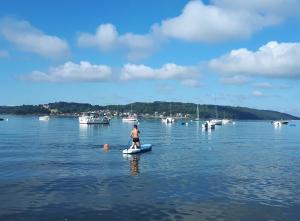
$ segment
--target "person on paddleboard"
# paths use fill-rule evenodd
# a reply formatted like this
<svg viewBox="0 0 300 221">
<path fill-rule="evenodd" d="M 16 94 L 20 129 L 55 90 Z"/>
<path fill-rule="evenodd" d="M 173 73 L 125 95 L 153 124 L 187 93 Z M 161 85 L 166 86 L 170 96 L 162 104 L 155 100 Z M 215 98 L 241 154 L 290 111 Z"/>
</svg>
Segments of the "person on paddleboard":
<svg viewBox="0 0 300 221">
<path fill-rule="evenodd" d="M 138 127 L 136 124 L 132 127 L 134 128 L 132 129 L 130 137 L 133 139 L 133 149 L 134 147 L 136 148 L 140 148 L 140 143 L 139 136 L 140 130 L 139 132 Z"/>
</svg>

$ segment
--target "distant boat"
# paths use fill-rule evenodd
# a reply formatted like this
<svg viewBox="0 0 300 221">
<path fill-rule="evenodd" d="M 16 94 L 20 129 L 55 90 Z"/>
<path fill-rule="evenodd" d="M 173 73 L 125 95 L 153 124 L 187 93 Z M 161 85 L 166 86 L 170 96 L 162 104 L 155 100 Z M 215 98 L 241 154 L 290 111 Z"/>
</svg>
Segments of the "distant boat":
<svg viewBox="0 0 300 221">
<path fill-rule="evenodd" d="M 131 103 L 131 108 L 130 115 L 129 115 L 126 117 L 122 118 L 122 121 L 125 122 L 138 122 L 138 120 L 136 116 L 132 114 L 133 110 L 132 112 L 132 105 Z"/>
<path fill-rule="evenodd" d="M 108 117 L 104 116 L 105 117 L 99 117 L 101 116 L 97 113 L 89 112 L 87 113 L 86 113 L 79 117 L 79 123 L 82 124 L 109 124 L 110 121 Z"/>
<path fill-rule="evenodd" d="M 0 121 L 4 121 L 4 119 L 2 118 L 0 118 Z"/>
<path fill-rule="evenodd" d="M 224 125 L 232 122 L 232 120 L 230 119 L 224 119 L 226 118 L 222 119 L 222 125 Z"/>
<path fill-rule="evenodd" d="M 214 122 L 210 121 L 206 121 L 206 122 L 202 124 L 202 128 L 205 129 L 215 129 L 215 125 Z"/>
<path fill-rule="evenodd" d="M 222 125 L 223 123 L 223 121 L 219 119 L 212 119 L 211 122 L 216 125 Z"/>
<path fill-rule="evenodd" d="M 50 117 L 48 116 L 40 116 L 39 119 L 41 121 L 49 121 Z"/>
<path fill-rule="evenodd" d="M 196 114 L 197 118 L 196 116 L 195 121 L 200 121 L 199 115 L 199 111 L 198 104 L 197 105 Z"/>
<path fill-rule="evenodd" d="M 161 121 L 164 123 L 171 124 L 175 122 L 175 120 L 172 116 L 171 109 L 171 103 L 170 106 L 170 116 L 162 119 Z"/>
<path fill-rule="evenodd" d="M 122 118 L 122 121 L 125 122 L 137 122 L 138 120 L 136 116 L 129 115 L 129 116 Z"/>
<path fill-rule="evenodd" d="M 216 118 L 209 121 L 215 125 L 222 125 L 222 123 L 223 123 L 221 119 L 218 119 L 218 108 L 216 104 L 216 97 L 215 100 L 215 106 Z"/>
<path fill-rule="evenodd" d="M 170 123 L 174 123 L 175 121 L 175 119 L 171 117 L 165 117 L 167 118 L 163 118 L 162 121 L 164 123 L 168 123 L 166 124 Z"/>
<path fill-rule="evenodd" d="M 272 123 L 274 126 L 279 127 L 283 125 L 286 125 L 290 122 L 283 120 L 278 120 L 276 121 L 272 121 Z"/>
</svg>

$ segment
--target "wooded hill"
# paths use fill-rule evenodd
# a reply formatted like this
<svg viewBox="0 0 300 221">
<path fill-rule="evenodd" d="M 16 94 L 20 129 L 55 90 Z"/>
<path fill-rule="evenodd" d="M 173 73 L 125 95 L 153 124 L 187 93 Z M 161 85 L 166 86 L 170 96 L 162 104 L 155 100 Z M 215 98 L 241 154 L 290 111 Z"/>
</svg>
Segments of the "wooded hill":
<svg viewBox="0 0 300 221">
<path fill-rule="evenodd" d="M 89 111 L 94 111 L 105 110 L 121 112 L 122 113 L 131 111 L 131 107 L 133 113 L 155 115 L 153 113 L 169 115 L 171 110 L 172 115 L 179 113 L 186 114 L 190 114 L 192 118 L 196 117 L 196 104 L 192 103 L 170 102 L 163 102 L 158 101 L 150 103 L 140 102 L 124 105 L 110 105 L 104 106 L 87 104 L 87 103 L 60 102 L 50 103 L 46 105 L 32 105 L 10 106 L 0 106 L 0 114 L 17 114 L 21 115 L 26 114 L 50 114 L 54 109 L 56 114 L 71 114 Z M 261 110 L 244 107 L 239 107 L 215 105 L 209 105 L 201 104 L 199 107 L 199 112 L 200 118 L 206 119 L 211 118 L 216 118 L 217 113 L 219 118 L 245 119 L 254 120 L 296 119 L 300 120 L 300 118 L 289 114 L 268 110 Z"/>
</svg>

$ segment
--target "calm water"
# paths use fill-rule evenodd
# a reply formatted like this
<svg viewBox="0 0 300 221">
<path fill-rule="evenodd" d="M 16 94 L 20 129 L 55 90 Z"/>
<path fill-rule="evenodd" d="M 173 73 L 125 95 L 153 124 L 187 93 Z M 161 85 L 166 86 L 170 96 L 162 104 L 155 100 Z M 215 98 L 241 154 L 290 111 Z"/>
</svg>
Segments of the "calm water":
<svg viewBox="0 0 300 221">
<path fill-rule="evenodd" d="M 300 122 L 295 127 L 285 126 L 276 129 L 268 122 L 238 122 L 234 125 L 220 126 L 210 133 L 202 131 L 201 126 L 195 122 L 183 127 L 179 121 L 170 127 L 154 120 L 142 120 L 139 125 L 143 143 L 153 143 L 153 151 L 134 157 L 122 156 L 121 151 L 128 143 L 128 137 L 132 124 L 122 122 L 118 119 L 113 119 L 110 126 L 80 126 L 77 119 L 69 118 L 51 118 L 49 122 L 40 122 L 37 117 L 25 117 L 5 116 L 9 121 L 0 122 L 0 220 L 164 220 L 237 220 L 300 221 Z M 111 147 L 110 152 L 104 152 L 101 147 L 105 143 L 109 143 Z"/>
</svg>

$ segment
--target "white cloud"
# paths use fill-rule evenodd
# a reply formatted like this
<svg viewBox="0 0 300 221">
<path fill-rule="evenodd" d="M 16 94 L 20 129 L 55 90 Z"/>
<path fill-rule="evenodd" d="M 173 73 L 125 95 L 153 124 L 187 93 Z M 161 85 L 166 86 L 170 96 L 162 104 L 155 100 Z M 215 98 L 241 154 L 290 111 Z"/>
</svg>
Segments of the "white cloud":
<svg viewBox="0 0 300 221">
<path fill-rule="evenodd" d="M 254 87 L 264 89 L 268 89 L 273 87 L 273 85 L 267 82 L 259 82 L 261 83 L 256 83 L 255 82 Z"/>
<path fill-rule="evenodd" d="M 9 57 L 9 55 L 8 51 L 4 50 L 0 50 L 0 58 L 5 58 Z"/>
<path fill-rule="evenodd" d="M 150 55 L 157 47 L 162 39 L 159 37 L 159 33 L 155 31 L 156 29 L 154 25 L 149 33 L 142 35 L 130 33 L 126 33 L 121 35 L 117 32 L 117 30 L 115 26 L 109 23 L 99 25 L 97 29 L 95 34 L 84 33 L 80 33 L 77 39 L 79 46 L 86 47 L 96 47 L 105 52 L 116 50 L 125 50 L 129 60 L 137 60 L 142 59 Z"/>
<path fill-rule="evenodd" d="M 90 62 L 82 61 L 78 64 L 69 61 L 62 65 L 54 68 L 50 68 L 48 72 L 34 71 L 27 75 L 21 77 L 22 80 L 38 81 L 51 82 L 100 82 L 109 80 L 112 74 L 112 71 L 110 67 L 105 65 L 92 65 Z"/>
<path fill-rule="evenodd" d="M 260 13 L 264 14 L 275 15 L 282 17 L 288 16 L 295 15 L 298 13 L 300 9 L 300 5 L 298 0 L 250 0 L 252 1 L 238 0 L 233 1 L 231 0 L 213 0 L 213 3 L 219 7 L 225 8 L 229 8 L 234 10 L 238 10 L 242 9 L 246 10 Z"/>
<path fill-rule="evenodd" d="M 214 1 L 210 4 L 205 4 L 200 0 L 196 0 L 194 1 L 190 1 L 184 8 L 181 14 L 176 17 L 163 20 L 160 27 L 163 34 L 167 36 L 188 41 L 203 42 L 215 42 L 233 39 L 237 39 L 249 37 L 255 32 L 265 27 L 279 24 L 287 16 L 299 12 L 299 2 L 292 0 L 286 0 L 248 1 L 237 0 L 239 1 L 219 0 Z M 282 13 L 283 10 L 286 13 Z"/>
<path fill-rule="evenodd" d="M 121 79 L 124 80 L 129 80 L 133 79 L 138 80 L 179 80 L 182 84 L 195 87 L 195 86 L 199 86 L 197 84 L 197 77 L 199 76 L 199 72 L 197 68 L 194 67 L 182 66 L 176 64 L 170 63 L 168 63 L 157 69 L 154 69 L 148 66 L 143 65 L 129 64 L 124 65 L 121 71 Z"/>
<path fill-rule="evenodd" d="M 300 78 L 300 43 L 279 43 L 274 41 L 268 43 L 264 45 L 254 52 L 244 48 L 233 50 L 229 53 L 219 58 L 211 60 L 208 65 L 213 69 L 226 76 L 239 75 L 244 75 L 248 76 L 253 75 L 258 75 L 270 77 L 295 78 Z"/>
<path fill-rule="evenodd" d="M 41 31 L 34 27 L 28 22 L 23 20 L 18 20 L 11 18 L 0 19 L 0 34 L 8 41 L 14 44 L 19 48 L 24 51 L 36 53 L 36 54 L 51 58 L 60 58 L 69 55 L 69 48 L 67 42 L 55 36 L 47 35 Z"/>
<path fill-rule="evenodd" d="M 215 0 L 205 4 L 202 0 L 194 0 L 187 3 L 180 14 L 178 16 L 166 19 L 152 25 L 148 33 L 142 34 L 137 34 L 129 32 L 123 34 L 119 34 L 115 26 L 109 23 L 99 25 L 94 34 L 86 33 L 80 33 L 77 40 L 79 46 L 86 47 L 96 47 L 105 52 L 116 50 L 125 51 L 129 60 L 137 60 L 145 58 L 153 53 L 165 39 L 172 38 L 194 42 L 217 42 L 229 40 L 247 38 L 257 31 L 269 26 L 278 25 L 288 17 L 300 13 L 300 3 L 296 0 L 267 0 L 263 1 L 259 0 L 248 1 L 240 0 L 235 1 L 227 0 Z"/>
<path fill-rule="evenodd" d="M 263 97 L 264 95 L 262 92 L 258 91 L 253 91 L 252 94 L 253 96 L 258 97 Z"/>
<path fill-rule="evenodd" d="M 250 78 L 246 76 L 234 75 L 235 76 L 230 76 L 222 77 L 221 79 L 221 83 L 225 84 L 229 84 L 240 85 L 248 83 L 250 80 Z"/>
</svg>

